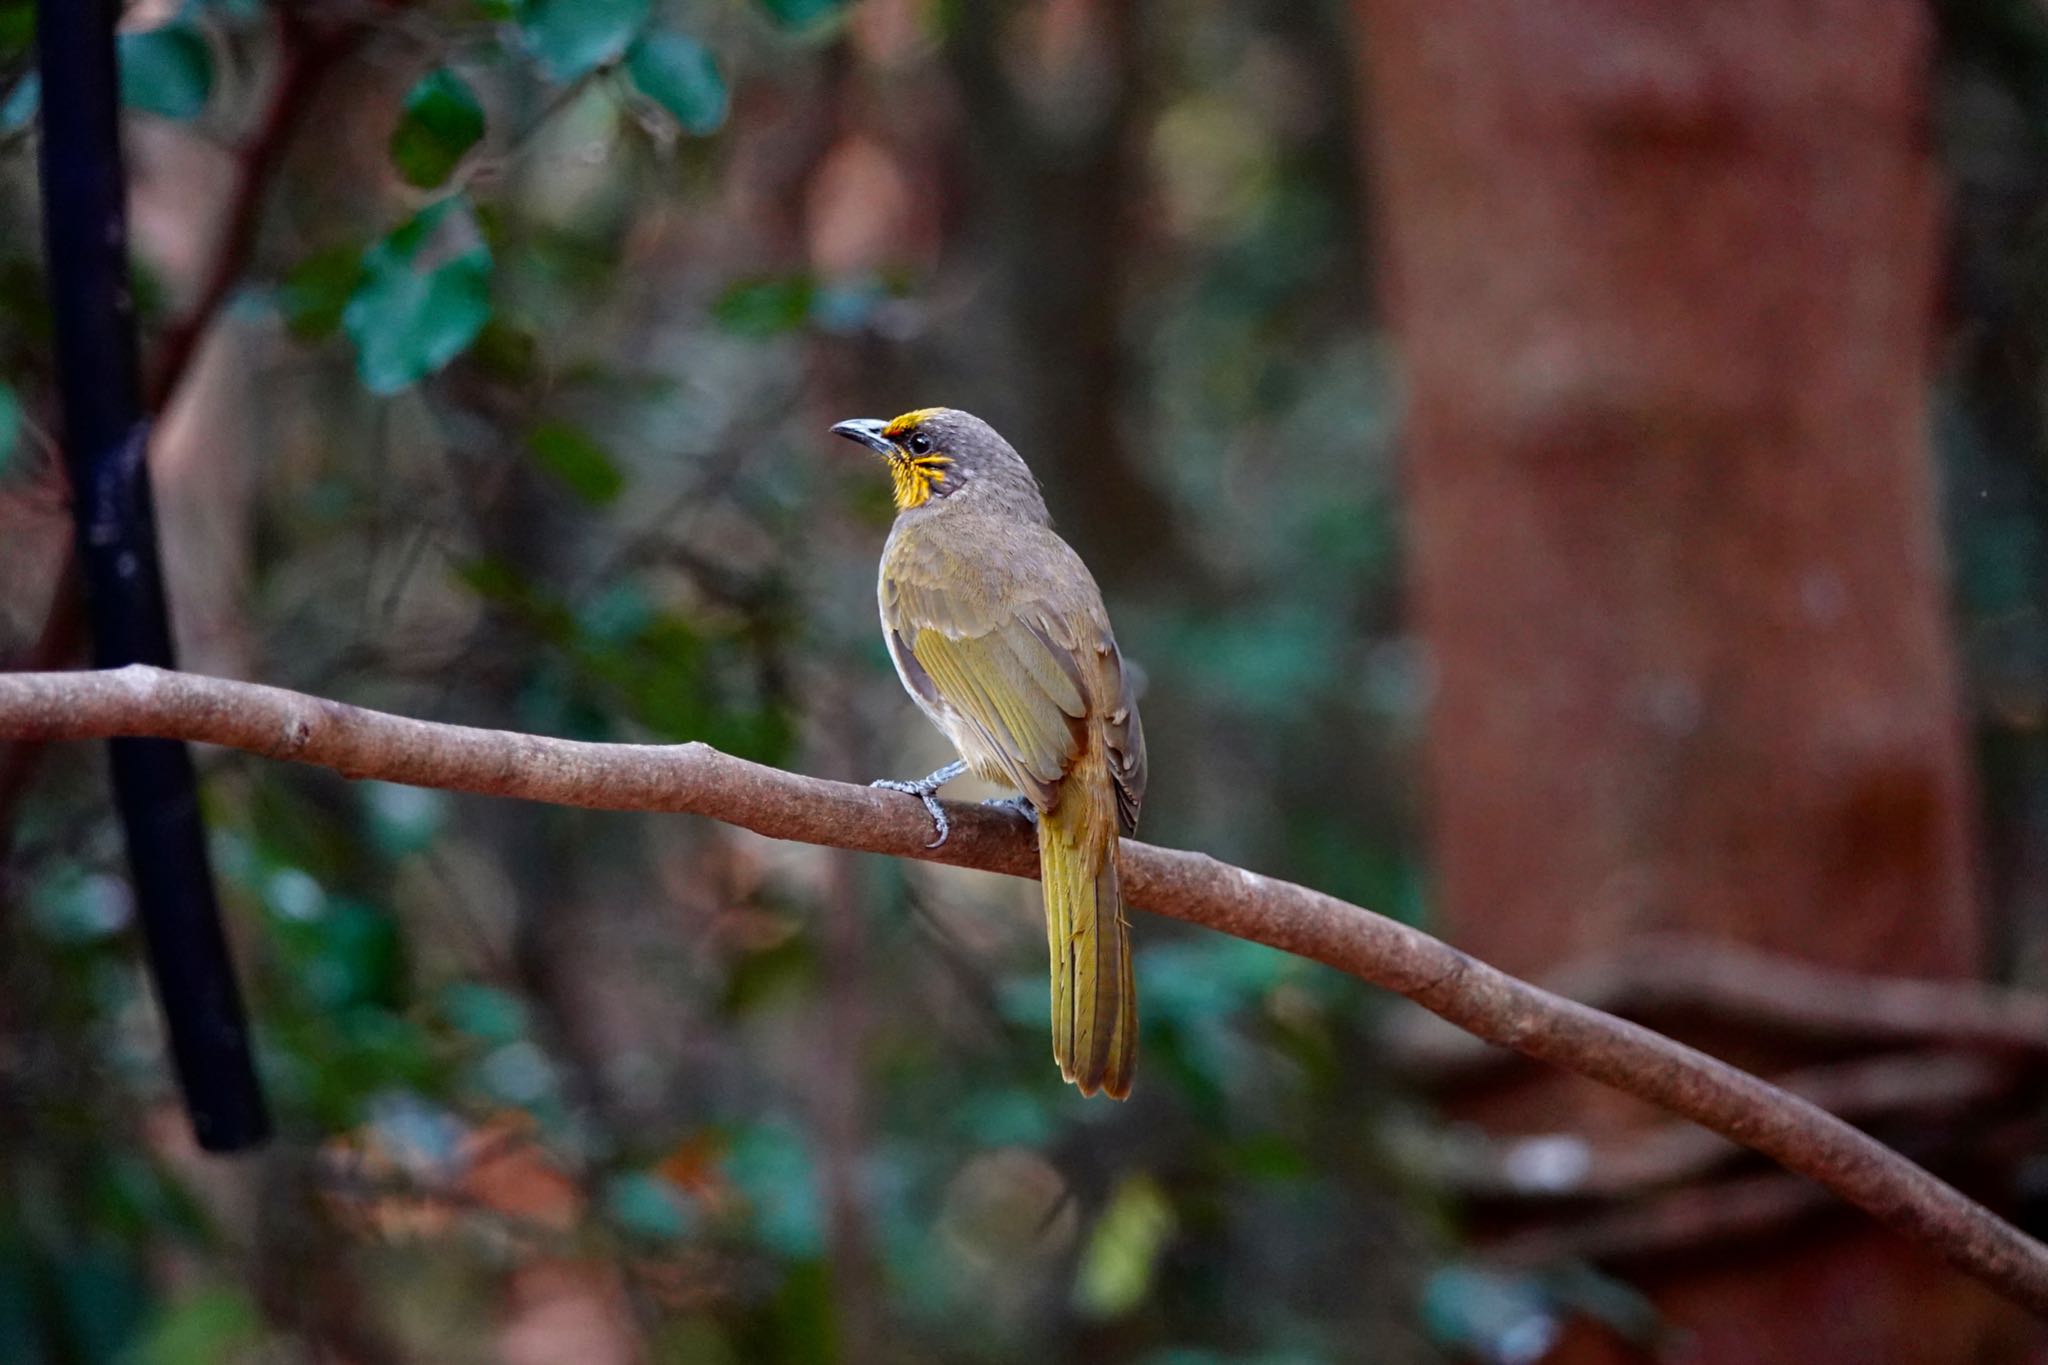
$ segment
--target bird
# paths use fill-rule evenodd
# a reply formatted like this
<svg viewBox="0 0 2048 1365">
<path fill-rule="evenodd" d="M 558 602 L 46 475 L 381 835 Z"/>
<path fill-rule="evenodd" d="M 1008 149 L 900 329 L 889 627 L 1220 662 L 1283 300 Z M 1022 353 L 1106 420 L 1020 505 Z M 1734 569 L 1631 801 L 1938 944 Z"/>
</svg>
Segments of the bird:
<svg viewBox="0 0 2048 1365">
<path fill-rule="evenodd" d="M 1147 782 L 1146 750 L 1134 695 L 1134 673 L 1122 659 L 1099 588 L 1078 554 L 1053 529 L 1038 483 L 1015 448 L 987 423 L 964 411 L 942 407 L 914 409 L 888 421 L 860 418 L 835 424 L 832 433 L 864 445 L 886 462 L 898 511 L 879 563 L 878 599 L 884 640 L 904 688 L 955 749 L 960 759 L 916 781 L 883 780 L 874 784 L 919 797 L 932 817 L 938 847 L 950 833 L 936 790 L 965 771 L 1018 794 L 1012 801 L 1036 826 L 1050 958 L 1053 1054 L 1064 1078 L 1086 1095 L 1129 1096 L 1135 1066 L 1137 1019 L 1131 943 L 1122 897 L 1120 836 L 1135 833 Z"/>
</svg>

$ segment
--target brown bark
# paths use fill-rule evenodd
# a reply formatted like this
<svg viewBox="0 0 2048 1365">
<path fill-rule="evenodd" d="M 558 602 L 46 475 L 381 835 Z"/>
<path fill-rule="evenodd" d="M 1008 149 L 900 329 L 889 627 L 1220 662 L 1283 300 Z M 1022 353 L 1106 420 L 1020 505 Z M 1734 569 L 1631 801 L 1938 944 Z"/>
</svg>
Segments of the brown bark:
<svg viewBox="0 0 2048 1365">
<path fill-rule="evenodd" d="M 1440 679 L 1430 753 L 1445 912 L 1458 933 L 1519 971 L 1643 928 L 1701 929 L 1844 966 L 1963 975 L 1978 967 L 1978 929 L 1969 893 L 1965 787 L 1924 427 L 1934 253 L 1932 169 L 1923 143 L 1925 8 L 1908 0 L 1754 0 L 1708 7 L 1367 0 L 1396 307 L 1412 389 L 1411 480 L 1418 612 Z"/>
<path fill-rule="evenodd" d="M 1924 413 L 1936 251 L 1936 185 L 1925 133 L 1929 10 L 1911 0 L 1735 0 L 1717 5 L 1644 6 L 1620 0 L 1360 0 L 1395 314 L 1409 371 L 1413 603 L 1439 683 L 1427 747 L 1441 916 L 1454 942 L 1520 973 L 1603 953 L 1644 930 L 1696 932 L 1851 970 L 1954 978 L 1980 969 L 1982 929 L 1971 891 L 1970 789 L 1962 750 Z M 1777 1335 L 1770 1359 L 1908 1359 L 1903 1338 L 1851 1348 L 1818 1303 L 1846 1291 L 1874 1309 L 1887 1277 L 1843 1278 L 1873 1255 L 1854 1233 L 1705 1281 L 1669 1275 L 1665 1303 L 1700 1337 L 1701 1359 L 1753 1359 L 1759 1321 Z M 1583 1091 L 1538 1084 L 1475 1113 L 1500 1125 L 1586 1126 L 1603 1102 Z M 1912 1329 L 1962 1359 L 1979 1339 L 1962 1294 L 1920 1299 L 1957 1310 Z M 1724 1041 L 1752 1064 L 1794 1060 L 1768 1034 Z"/>
<path fill-rule="evenodd" d="M 775 837 L 1035 877 L 1036 843 L 1015 815 L 976 805 L 951 806 L 952 838 L 930 849 L 930 823 L 921 806 L 894 793 L 799 776 L 728 756 L 700 743 L 659 746 L 580 742 L 412 720 L 264 686 L 134 666 L 109 672 L 0 674 L 0 738 L 51 740 L 140 735 L 226 745 L 261 755 L 331 768 L 342 775 L 593 808 L 701 814 Z M 1532 987 L 1418 930 L 1315 891 L 1188 853 L 1126 841 L 1122 857 L 1131 904 L 1316 960 L 1405 996 L 1463 1029 L 1687 1117 L 1814 1180 L 2013 1300 L 2048 1316 L 2048 1249 L 1911 1162 L 1807 1101 L 1652 1031 Z"/>
</svg>

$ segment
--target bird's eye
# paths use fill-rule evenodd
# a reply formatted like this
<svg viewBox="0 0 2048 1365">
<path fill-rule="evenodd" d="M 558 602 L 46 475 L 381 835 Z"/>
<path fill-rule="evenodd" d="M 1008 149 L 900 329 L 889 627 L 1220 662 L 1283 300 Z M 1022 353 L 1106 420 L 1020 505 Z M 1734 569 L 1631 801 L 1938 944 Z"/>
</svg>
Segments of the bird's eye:
<svg viewBox="0 0 2048 1365">
<path fill-rule="evenodd" d="M 928 436 L 920 432 L 912 435 L 907 442 L 908 449 L 914 454 L 921 455 L 929 453 L 932 448 L 932 441 Z"/>
</svg>

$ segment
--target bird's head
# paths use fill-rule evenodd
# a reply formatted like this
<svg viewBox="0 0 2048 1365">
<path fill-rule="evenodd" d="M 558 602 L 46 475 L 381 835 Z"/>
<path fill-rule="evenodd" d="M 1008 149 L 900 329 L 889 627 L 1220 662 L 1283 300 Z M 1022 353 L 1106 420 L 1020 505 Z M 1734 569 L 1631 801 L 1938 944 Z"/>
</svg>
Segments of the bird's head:
<svg viewBox="0 0 2048 1365">
<path fill-rule="evenodd" d="M 890 420 L 854 419 L 833 425 L 833 433 L 867 446 L 888 463 L 898 511 L 910 511 L 966 493 L 970 500 L 1022 500 L 1017 510 L 1043 517 L 1043 505 L 1034 480 L 1015 449 L 987 423 L 963 410 L 921 407 Z"/>
</svg>

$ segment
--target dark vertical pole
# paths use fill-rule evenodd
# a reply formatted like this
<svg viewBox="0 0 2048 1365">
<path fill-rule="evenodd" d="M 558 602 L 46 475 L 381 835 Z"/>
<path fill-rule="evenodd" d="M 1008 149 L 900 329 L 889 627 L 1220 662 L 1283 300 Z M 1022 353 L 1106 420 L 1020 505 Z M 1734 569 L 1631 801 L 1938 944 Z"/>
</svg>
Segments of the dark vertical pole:
<svg viewBox="0 0 2048 1365">
<path fill-rule="evenodd" d="M 41 76 L 43 209 L 68 468 L 97 666 L 174 665 L 145 454 L 149 427 L 142 409 L 128 262 L 113 0 L 40 0 L 37 17 Z M 190 756 L 179 742 L 132 739 L 110 744 L 116 802 L 124 824 L 136 899 L 173 1057 L 197 1139 L 208 1150 L 233 1152 L 264 1140 L 270 1126 L 250 1056 L 246 1024 L 219 916 Z"/>
</svg>

